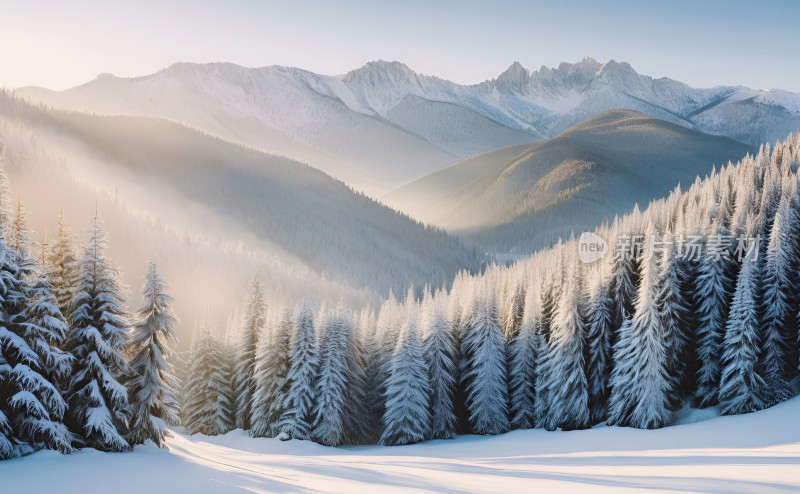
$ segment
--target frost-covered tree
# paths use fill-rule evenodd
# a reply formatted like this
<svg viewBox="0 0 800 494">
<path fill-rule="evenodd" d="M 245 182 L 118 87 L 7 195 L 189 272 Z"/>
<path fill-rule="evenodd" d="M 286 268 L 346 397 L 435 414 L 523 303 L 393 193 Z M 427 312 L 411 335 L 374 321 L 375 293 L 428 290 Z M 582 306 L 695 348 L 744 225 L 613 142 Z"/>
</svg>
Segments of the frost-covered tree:
<svg viewBox="0 0 800 494">
<path fill-rule="evenodd" d="M 671 406 L 673 382 L 668 373 L 669 350 L 666 345 L 668 341 L 662 321 L 659 305 L 659 256 L 652 248 L 650 240 L 654 235 L 654 229 L 651 223 L 647 230 L 637 298 L 634 317 L 620 328 L 618 339 L 614 347 L 614 365 L 610 381 L 611 391 L 609 406 L 609 424 L 650 429 L 666 426 L 674 420 L 674 412 Z"/>
<path fill-rule="evenodd" d="M 67 407 L 59 389 L 53 382 L 67 374 L 71 359 L 56 347 L 62 343 L 66 327 L 63 317 L 55 306 L 46 275 L 40 275 L 32 287 L 25 281 L 29 274 L 21 270 L 15 262 L 21 257 L 0 241 L 0 416 L 0 456 L 8 457 L 43 448 L 54 449 L 66 454 L 72 451 L 71 436 L 63 422 Z"/>
<path fill-rule="evenodd" d="M 586 370 L 590 423 L 594 424 L 599 423 L 607 419 L 607 410 L 609 391 L 609 382 L 612 358 L 612 348 L 613 300 L 609 291 L 609 284 L 604 272 L 602 268 L 590 282 L 586 313 L 587 317 L 586 323 L 587 327 L 586 336 L 587 355 Z"/>
<path fill-rule="evenodd" d="M 466 406 L 469 416 L 469 425 L 474 434 L 500 434 L 509 430 L 507 373 L 504 341 L 499 319 L 497 305 L 494 294 L 485 286 L 474 298 L 472 313 L 462 341 L 462 360 L 466 397 Z"/>
<path fill-rule="evenodd" d="M 182 421 L 188 433 L 193 434 L 217 435 L 227 433 L 234 428 L 233 417 L 232 388 L 229 377 L 226 350 L 221 342 L 205 327 L 200 330 L 188 363 L 187 380 L 183 390 Z"/>
<path fill-rule="evenodd" d="M 390 292 L 388 299 L 383 303 L 379 311 L 376 324 L 366 336 L 364 345 L 365 359 L 367 415 L 368 429 L 373 440 L 378 440 L 382 431 L 382 418 L 385 411 L 385 388 L 389 373 L 389 359 L 394 349 L 401 322 L 402 312 L 394 294 Z"/>
<path fill-rule="evenodd" d="M 423 344 L 418 332 L 418 317 L 415 307 L 410 307 L 406 322 L 403 327 L 395 350 L 390 360 L 390 371 L 386 386 L 386 409 L 383 419 L 384 427 L 380 443 L 386 445 L 402 445 L 420 442 L 429 435 L 431 420 L 429 408 L 429 392 L 430 383 L 424 351 Z"/>
<path fill-rule="evenodd" d="M 251 283 L 243 329 L 239 341 L 239 346 L 236 357 L 233 385 L 235 397 L 235 427 L 250 430 L 252 414 L 251 407 L 255 390 L 255 382 L 254 378 L 257 344 L 258 346 L 259 335 L 263 333 L 266 322 L 266 305 L 264 299 L 263 287 L 256 277 Z"/>
<path fill-rule="evenodd" d="M 320 317 L 321 334 L 320 345 L 320 360 L 316 386 L 316 399 L 312 429 L 312 438 L 324 445 L 359 444 L 366 440 L 368 433 L 364 419 L 366 410 L 364 406 L 366 379 L 362 351 L 349 317 L 338 311 L 324 314 Z"/>
<path fill-rule="evenodd" d="M 694 337 L 689 330 L 689 307 L 682 284 L 684 274 L 682 270 L 683 266 L 675 251 L 675 245 L 670 236 L 665 236 L 665 240 L 668 244 L 661 256 L 659 268 L 658 291 L 657 299 L 659 306 L 660 325 L 663 331 L 667 353 L 665 362 L 668 374 L 672 382 L 669 397 L 672 409 L 676 411 L 682 407 L 684 398 L 691 395 L 694 391 L 692 385 L 694 381 L 693 364 L 695 354 L 693 347 L 695 343 Z"/>
<path fill-rule="evenodd" d="M 728 314 L 731 294 L 733 289 L 731 280 L 728 274 L 733 260 L 729 257 L 727 249 L 719 248 L 725 231 L 716 220 L 712 223 L 706 238 L 707 251 L 703 260 L 699 263 L 695 283 L 695 297 L 698 302 L 698 314 L 697 353 L 699 364 L 697 376 L 697 390 L 695 394 L 695 402 L 702 408 L 716 405 L 718 401 L 718 394 L 721 372 L 722 346 Z"/>
<path fill-rule="evenodd" d="M 47 260 L 47 267 L 50 271 L 50 279 L 59 308 L 65 318 L 69 321 L 72 300 L 77 286 L 78 274 L 78 262 L 75 252 L 74 242 L 72 234 L 65 223 L 62 209 L 58 214 L 55 240 L 51 243 Z"/>
<path fill-rule="evenodd" d="M 157 271 L 156 264 L 150 261 L 143 289 L 144 303 L 137 316 L 138 321 L 132 332 L 129 347 L 134 356 L 130 363 L 134 376 L 129 385 L 129 390 L 132 413 L 129 440 L 130 444 L 143 444 L 148 438 L 160 447 L 165 447 L 165 438 L 171 436 L 166 426 L 178 426 L 180 409 L 176 393 L 179 382 L 175 377 L 173 367 L 168 361 L 173 354 L 169 344 L 177 343 L 173 328 L 177 323 L 172 307 L 174 299 L 166 293 L 166 285 Z"/>
<path fill-rule="evenodd" d="M 793 304 L 798 292 L 798 284 L 794 267 L 797 257 L 797 250 L 795 242 L 795 217 L 797 213 L 790 208 L 790 195 L 784 194 L 775 214 L 766 249 L 766 256 L 762 280 L 760 284 L 762 292 L 761 306 L 763 339 L 762 349 L 760 357 L 763 369 L 763 377 L 766 382 L 768 393 L 767 399 L 769 406 L 782 402 L 791 397 L 792 393 L 789 387 L 787 370 L 794 367 L 794 362 L 790 362 L 791 346 L 796 341 L 793 332 L 797 330 L 788 325 L 795 320 L 792 316 Z"/>
<path fill-rule="evenodd" d="M 584 325 L 580 312 L 582 305 L 579 275 L 574 261 L 565 276 L 563 289 L 553 318 L 549 343 L 541 363 L 543 370 L 541 374 L 544 378 L 537 386 L 546 390 L 546 400 L 544 413 L 540 418 L 540 426 L 548 430 L 554 430 L 559 427 L 565 430 L 587 428 L 589 423 L 588 392 L 584 363 Z"/>
<path fill-rule="evenodd" d="M 255 437 L 276 437 L 279 433 L 280 420 L 286 410 L 286 402 L 288 397 L 290 385 L 288 377 L 291 365 L 290 361 L 291 337 L 293 330 L 291 316 L 288 310 L 283 310 L 280 320 L 275 328 L 272 339 L 268 341 L 262 337 L 258 348 L 254 378 L 256 387 L 253 398 L 250 436 Z"/>
<path fill-rule="evenodd" d="M 430 405 L 431 422 L 430 437 L 434 439 L 450 439 L 456 434 L 457 419 L 454 408 L 454 400 L 457 372 L 457 354 L 456 341 L 448 315 L 447 301 L 444 292 L 437 292 L 425 306 L 424 320 L 425 328 L 424 352 L 430 376 Z"/>
<path fill-rule="evenodd" d="M 130 447 L 124 437 L 127 432 L 127 423 L 130 416 L 127 389 L 118 381 L 129 371 L 127 363 L 121 353 L 127 345 L 127 315 L 124 305 L 123 288 L 120 283 L 118 273 L 106 256 L 107 234 L 101 227 L 99 217 L 96 213 L 89 232 L 89 238 L 80 261 L 78 288 L 73 299 L 71 314 L 71 328 L 66 347 L 75 358 L 68 393 L 74 432 L 80 435 L 87 446 L 106 451 L 124 451 Z"/>
<path fill-rule="evenodd" d="M 542 319 L 541 300 L 538 289 L 531 289 L 526 292 L 524 302 L 523 317 L 518 331 L 509 344 L 508 348 L 510 364 L 508 370 L 511 426 L 516 429 L 526 429 L 533 428 L 536 424 L 536 368 L 542 345 Z"/>
<path fill-rule="evenodd" d="M 295 314 L 293 325 L 294 329 L 291 338 L 289 359 L 290 365 L 288 376 L 289 388 L 285 403 L 285 410 L 279 424 L 279 436 L 283 439 L 308 439 L 310 436 L 313 408 L 315 400 L 315 383 L 319 362 L 319 351 L 316 344 L 316 332 L 313 313 L 305 302 Z"/>
<path fill-rule="evenodd" d="M 759 268 L 758 261 L 748 258 L 742 261 L 727 322 L 726 331 L 723 342 L 722 369 L 719 397 L 722 414 L 736 414 L 753 412 L 765 408 L 766 383 L 760 372 L 758 361 L 761 339 L 760 334 L 757 295 L 759 279 Z"/>
</svg>

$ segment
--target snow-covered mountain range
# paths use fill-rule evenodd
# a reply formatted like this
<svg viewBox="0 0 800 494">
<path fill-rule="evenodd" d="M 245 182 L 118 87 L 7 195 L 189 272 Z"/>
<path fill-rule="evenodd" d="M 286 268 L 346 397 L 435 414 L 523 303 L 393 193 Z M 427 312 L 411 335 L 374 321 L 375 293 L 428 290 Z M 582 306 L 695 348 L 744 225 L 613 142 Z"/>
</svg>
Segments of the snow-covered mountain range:
<svg viewBox="0 0 800 494">
<path fill-rule="evenodd" d="M 701 90 L 668 78 L 656 79 L 637 73 L 629 64 L 613 61 L 603 63 L 585 57 L 582 61 L 531 71 L 516 62 L 496 78 L 476 85 L 462 85 L 431 76 L 418 74 L 400 62 L 375 61 L 341 76 L 321 75 L 295 68 L 279 67 L 247 68 L 227 63 L 198 64 L 178 63 L 149 76 L 122 79 L 105 73 L 89 83 L 61 92 L 34 87 L 20 88 L 14 93 L 30 100 L 62 108 L 112 114 L 142 114 L 178 120 L 215 135 L 264 150 L 295 157 L 376 195 L 435 171 L 456 160 L 504 146 L 532 143 L 555 135 L 577 122 L 611 109 L 632 109 L 656 118 L 712 134 L 724 135 L 750 145 L 780 139 L 800 127 L 800 95 L 780 90 L 756 90 L 743 87 L 717 87 Z"/>
</svg>

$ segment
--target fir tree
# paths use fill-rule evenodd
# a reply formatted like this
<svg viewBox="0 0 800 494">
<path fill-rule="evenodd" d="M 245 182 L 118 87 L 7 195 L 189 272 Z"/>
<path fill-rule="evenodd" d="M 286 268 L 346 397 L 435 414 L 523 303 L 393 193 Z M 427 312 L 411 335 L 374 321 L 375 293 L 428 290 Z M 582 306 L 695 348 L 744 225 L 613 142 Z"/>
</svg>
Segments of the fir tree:
<svg viewBox="0 0 800 494">
<path fill-rule="evenodd" d="M 761 285 L 763 291 L 762 300 L 762 309 L 763 343 L 760 359 L 763 370 L 763 377 L 767 385 L 769 406 L 782 402 L 792 396 L 787 377 L 787 370 L 794 365 L 790 362 L 792 337 L 788 323 L 792 320 L 790 304 L 793 296 L 798 290 L 798 284 L 794 278 L 793 262 L 797 257 L 796 247 L 793 241 L 794 213 L 789 207 L 790 199 L 788 194 L 784 194 L 775 214 L 767 245 L 763 279 Z"/>
<path fill-rule="evenodd" d="M 47 268 L 51 271 L 50 279 L 59 308 L 65 318 L 69 321 L 72 300 L 77 286 L 78 274 L 78 263 L 75 253 L 73 237 L 64 221 L 63 209 L 59 211 L 55 242 L 51 245 L 47 261 Z"/>
<path fill-rule="evenodd" d="M 312 437 L 323 445 L 360 444 L 369 436 L 363 420 L 366 410 L 364 406 L 366 378 L 364 372 L 362 351 L 355 336 L 351 322 L 348 317 L 340 313 L 328 313 L 321 319 L 320 362 L 316 385 L 316 400 L 312 430 Z"/>
<path fill-rule="evenodd" d="M 255 390 L 255 382 L 254 377 L 257 345 L 259 336 L 264 330 L 266 319 L 266 305 L 264 299 L 263 288 L 258 279 L 254 278 L 251 284 L 243 330 L 240 338 L 238 351 L 236 358 L 234 381 L 235 397 L 235 427 L 250 430 L 252 414 L 251 407 Z"/>
<path fill-rule="evenodd" d="M 60 378 L 65 374 L 71 360 L 55 346 L 63 341 L 65 326 L 63 318 L 53 303 L 46 277 L 40 276 L 32 288 L 25 281 L 29 274 L 19 269 L 15 261 L 20 258 L 19 253 L 12 250 L 0 241 L 0 354 L 0 415 L 0 452 L 0 456 L 22 454 L 45 447 L 67 453 L 72 452 L 71 437 L 63 422 L 67 407 L 60 391 L 50 380 Z"/>
<path fill-rule="evenodd" d="M 194 346 L 189 362 L 187 374 L 188 378 L 183 393 L 184 398 L 182 410 L 183 419 L 187 432 L 191 434 L 200 433 L 207 435 L 215 435 L 227 433 L 233 428 L 233 407 L 231 399 L 232 392 L 227 370 L 225 350 L 220 341 L 213 337 L 207 328 L 202 328 Z"/>
<path fill-rule="evenodd" d="M 463 337 L 462 348 L 463 369 L 466 395 L 466 405 L 469 416 L 469 422 L 472 432 L 476 434 L 500 434 L 509 430 L 507 372 L 506 368 L 505 345 L 499 322 L 496 300 L 487 287 L 475 296 L 473 313 Z"/>
<path fill-rule="evenodd" d="M 668 373 L 668 339 L 663 325 L 658 303 L 659 287 L 659 255 L 652 249 L 651 240 L 655 234 L 651 224 L 646 231 L 647 246 L 644 256 L 634 317 L 631 322 L 626 321 L 620 329 L 618 339 L 614 347 L 614 365 L 610 381 L 611 391 L 609 406 L 609 424 L 648 429 L 663 427 L 674 421 L 674 413 L 671 404 L 673 382 Z"/>
<path fill-rule="evenodd" d="M 590 417 L 590 423 L 595 424 L 605 421 L 608 415 L 609 380 L 611 371 L 612 351 L 611 340 L 613 313 L 613 300 L 609 291 L 608 281 L 602 269 L 591 282 L 587 311 L 587 373 L 588 398 Z"/>
<path fill-rule="evenodd" d="M 318 369 L 319 359 L 313 313 L 305 303 L 297 312 L 294 319 L 294 330 L 291 337 L 290 354 L 290 366 L 288 375 L 289 387 L 285 405 L 286 409 L 281 418 L 279 428 L 279 436 L 283 439 L 308 439 L 310 435 L 310 425 L 313 418 L 312 413 L 315 400 L 315 379 Z"/>
<path fill-rule="evenodd" d="M 148 438 L 160 447 L 165 447 L 165 437 L 171 437 L 165 426 L 180 426 L 179 414 L 180 410 L 175 391 L 178 386 L 173 367 L 168 361 L 172 354 L 169 344 L 177 342 L 174 332 L 174 327 L 177 322 L 171 306 L 174 299 L 165 292 L 166 286 L 158 273 L 154 262 L 150 261 L 143 289 L 144 303 L 138 314 L 138 323 L 133 329 L 130 344 L 131 350 L 134 356 L 130 364 L 135 375 L 129 386 L 132 415 L 129 440 L 130 444 L 143 444 Z"/>
<path fill-rule="evenodd" d="M 692 385 L 694 378 L 691 364 L 694 360 L 694 353 L 692 349 L 695 343 L 693 335 L 689 334 L 688 308 L 681 282 L 683 276 L 681 260 L 675 253 L 674 242 L 670 242 L 670 237 L 666 235 L 665 240 L 668 244 L 661 256 L 657 299 L 660 305 L 659 311 L 660 325 L 664 333 L 666 349 L 666 363 L 667 371 L 671 381 L 670 401 L 672 409 L 676 411 L 682 407 L 684 398 L 691 395 L 694 391 Z"/>
<path fill-rule="evenodd" d="M 758 273 L 758 262 L 749 257 L 742 261 L 724 336 L 723 344 L 722 369 L 719 397 L 722 413 L 727 415 L 753 412 L 766 407 L 765 396 L 766 383 L 759 371 L 758 363 L 760 340 L 757 299 Z"/>
<path fill-rule="evenodd" d="M 89 239 L 80 262 L 79 285 L 72 303 L 72 327 L 66 346 L 75 358 L 68 393 L 75 433 L 79 434 L 87 446 L 106 451 L 123 451 L 129 449 L 129 443 L 125 439 L 129 414 L 127 390 L 119 381 L 128 371 L 128 366 L 121 353 L 127 344 L 127 317 L 125 312 L 122 291 L 117 272 L 106 256 L 107 234 L 101 229 L 99 217 L 95 215 L 89 234 Z"/>
<path fill-rule="evenodd" d="M 589 422 L 588 393 L 584 363 L 584 330 L 581 315 L 580 282 L 575 264 L 571 263 L 572 267 L 565 276 L 564 287 L 553 318 L 550 341 L 542 361 L 544 380 L 538 386 L 546 390 L 546 408 L 540 425 L 548 430 L 554 430 L 558 427 L 568 430 L 586 428 Z"/>
<path fill-rule="evenodd" d="M 732 283 L 728 275 L 732 261 L 727 251 L 718 248 L 724 231 L 715 219 L 710 228 L 706 242 L 707 248 L 711 246 L 704 259 L 698 266 L 698 272 L 695 285 L 695 298 L 699 301 L 697 318 L 698 318 L 697 353 L 699 363 L 695 401 L 703 408 L 716 405 L 719 399 L 718 394 L 721 372 L 722 344 L 728 315 Z"/>
<path fill-rule="evenodd" d="M 273 437 L 279 434 L 280 420 L 286 410 L 286 403 L 288 396 L 290 384 L 288 377 L 290 366 L 290 353 L 291 335 L 293 330 L 290 313 L 285 309 L 280 321 L 276 327 L 272 341 L 260 343 L 257 356 L 254 378 L 256 385 L 256 389 L 253 398 L 251 423 L 252 428 L 249 434 L 253 437 Z"/>
<path fill-rule="evenodd" d="M 509 369 L 509 392 L 511 408 L 511 426 L 516 429 L 526 429 L 533 428 L 536 424 L 536 366 L 542 346 L 542 315 L 539 294 L 538 290 L 528 290 L 525 297 L 523 317 L 518 332 L 509 345 L 510 364 Z"/>
<path fill-rule="evenodd" d="M 401 445 L 419 442 L 429 435 L 431 420 L 429 409 L 429 380 L 422 342 L 417 330 L 417 316 L 414 309 L 410 307 L 407 321 L 403 328 L 395 350 L 390 361 L 390 373 L 386 387 L 386 409 L 383 419 L 384 429 L 379 443 L 386 445 Z"/>
<path fill-rule="evenodd" d="M 451 324 L 448 320 L 445 294 L 440 292 L 433 297 L 427 306 L 425 322 L 426 327 L 424 345 L 424 352 L 430 376 L 430 390 L 431 438 L 436 439 L 449 439 L 455 435 L 457 420 L 454 408 L 454 399 L 457 370 L 456 362 L 457 354 L 456 341 L 453 333 Z"/>
</svg>

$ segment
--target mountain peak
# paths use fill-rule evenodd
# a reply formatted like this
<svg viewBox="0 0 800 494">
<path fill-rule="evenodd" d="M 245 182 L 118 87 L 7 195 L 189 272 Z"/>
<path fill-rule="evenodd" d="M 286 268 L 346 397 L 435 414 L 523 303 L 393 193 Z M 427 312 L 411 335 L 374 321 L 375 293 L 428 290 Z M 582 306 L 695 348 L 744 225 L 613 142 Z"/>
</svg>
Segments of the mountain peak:
<svg viewBox="0 0 800 494">
<path fill-rule="evenodd" d="M 511 66 L 498 76 L 497 80 L 497 87 L 502 91 L 519 91 L 530 82 L 530 75 L 527 69 L 519 62 L 515 61 Z"/>
<path fill-rule="evenodd" d="M 346 74 L 344 78 L 346 82 L 360 81 L 368 82 L 372 85 L 376 85 L 379 82 L 413 82 L 417 75 L 412 69 L 402 62 L 396 61 L 377 60 L 368 62 L 365 65 Z"/>
</svg>

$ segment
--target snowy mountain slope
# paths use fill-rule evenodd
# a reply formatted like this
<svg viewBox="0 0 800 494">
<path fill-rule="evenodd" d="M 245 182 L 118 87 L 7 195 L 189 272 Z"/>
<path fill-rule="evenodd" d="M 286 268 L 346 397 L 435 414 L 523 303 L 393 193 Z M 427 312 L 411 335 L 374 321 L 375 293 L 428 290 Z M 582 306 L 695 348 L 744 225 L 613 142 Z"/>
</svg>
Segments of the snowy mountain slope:
<svg viewBox="0 0 800 494">
<path fill-rule="evenodd" d="M 384 295 L 391 289 L 401 293 L 411 285 L 450 283 L 456 271 L 473 266 L 474 256 L 459 241 L 439 230 L 426 227 L 375 201 L 317 170 L 287 158 L 267 154 L 206 135 L 172 122 L 141 117 L 101 116 L 33 108 L 5 94 L 0 94 L 0 117 L 26 126 L 53 149 L 69 151 L 73 168 L 85 162 L 94 164 L 75 173 L 88 182 L 103 178 L 124 197 L 135 190 L 138 195 L 136 204 L 153 205 L 150 215 L 159 216 L 199 209 L 209 213 L 202 226 L 206 231 L 233 238 L 245 231 L 247 241 L 276 248 L 321 276 L 355 287 L 362 287 Z M 169 199 L 166 203 L 153 201 L 159 197 Z"/>
<path fill-rule="evenodd" d="M 435 77 L 418 74 L 400 62 L 373 61 L 342 76 L 325 76 L 294 68 L 279 67 L 247 68 L 227 63 L 201 64 L 179 63 L 151 75 L 128 79 L 106 75 L 67 91 L 56 92 L 38 88 L 19 88 L 14 93 L 31 100 L 62 108 L 113 114 L 142 114 L 178 120 L 228 140 L 244 143 L 270 152 L 293 156 L 371 193 L 398 186 L 445 166 L 449 162 L 502 146 L 528 143 L 555 135 L 574 124 L 605 111 L 621 108 L 639 111 L 647 115 L 701 131 L 731 137 L 751 145 L 780 139 L 800 127 L 800 95 L 783 91 L 761 91 L 740 87 L 697 89 L 668 78 L 655 79 L 638 73 L 628 64 L 612 61 L 603 64 L 589 58 L 532 72 L 516 62 L 496 78 L 476 85 L 461 85 Z"/>
<path fill-rule="evenodd" d="M 521 492 L 526 491 L 607 493 L 632 492 L 796 492 L 800 487 L 800 439 L 795 420 L 800 411 L 800 398 L 795 398 L 769 409 L 747 415 L 716 417 L 708 411 L 684 411 L 682 424 L 656 430 L 646 430 L 606 427 L 571 432 L 535 430 L 518 431 L 499 436 L 468 436 L 397 447 L 376 446 L 333 448 L 302 441 L 281 442 L 275 439 L 252 439 L 240 430 L 219 437 L 177 435 L 168 441 L 169 450 L 161 450 L 150 444 L 128 453 L 109 454 L 86 449 L 64 457 L 49 451 L 0 463 L 0 474 L 5 490 L 17 493 L 60 492 L 106 493 L 111 485 L 119 494 L 188 492 L 199 493 L 303 492 L 347 493 L 358 492 Z"/>
<path fill-rule="evenodd" d="M 645 204 L 653 198 L 663 196 L 679 183 L 686 185 L 711 171 L 712 164 L 719 165 L 738 160 L 752 148 L 727 138 L 705 134 L 628 110 L 617 110 L 598 115 L 570 128 L 555 138 L 529 146 L 513 146 L 469 158 L 403 187 L 386 196 L 385 201 L 415 217 L 473 239 L 502 252 L 512 251 L 522 254 L 553 242 L 560 236 L 590 228 L 612 218 L 614 214 L 630 210 L 636 203 Z"/>
</svg>

